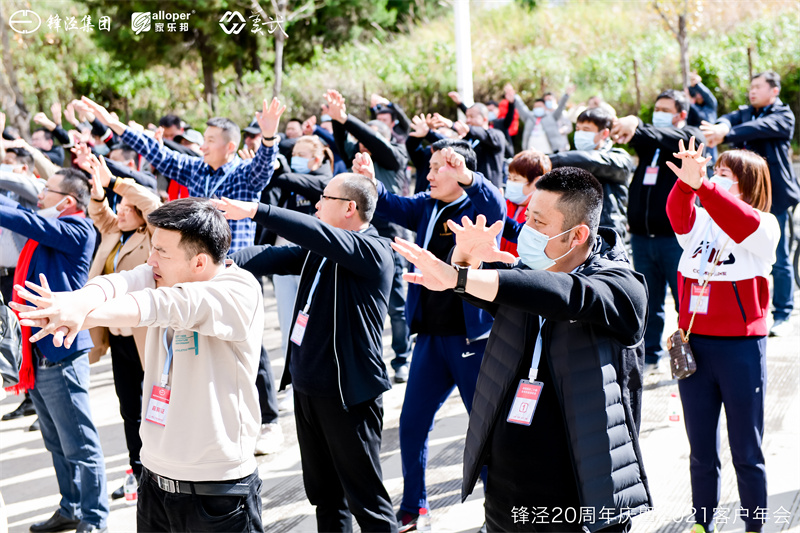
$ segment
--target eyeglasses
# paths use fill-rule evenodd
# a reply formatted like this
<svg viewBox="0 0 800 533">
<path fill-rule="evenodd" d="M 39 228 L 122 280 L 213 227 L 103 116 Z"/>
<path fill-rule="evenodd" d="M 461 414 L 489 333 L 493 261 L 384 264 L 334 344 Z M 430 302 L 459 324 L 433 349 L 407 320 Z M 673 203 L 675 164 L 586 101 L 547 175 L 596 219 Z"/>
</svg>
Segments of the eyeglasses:
<svg viewBox="0 0 800 533">
<path fill-rule="evenodd" d="M 55 190 L 51 189 L 47 187 L 45 187 L 41 190 L 43 194 L 47 194 L 48 192 L 52 192 L 58 194 L 60 194 L 66 196 L 70 196 L 76 199 L 77 199 L 73 194 Z"/>
<path fill-rule="evenodd" d="M 322 200 L 323 199 L 330 200 L 337 200 L 350 202 L 351 201 L 355 202 L 356 201 L 350 199 L 338 197 L 329 196 L 325 195 L 321 195 Z M 356 205 L 356 209 L 358 209 L 357 203 Z"/>
</svg>

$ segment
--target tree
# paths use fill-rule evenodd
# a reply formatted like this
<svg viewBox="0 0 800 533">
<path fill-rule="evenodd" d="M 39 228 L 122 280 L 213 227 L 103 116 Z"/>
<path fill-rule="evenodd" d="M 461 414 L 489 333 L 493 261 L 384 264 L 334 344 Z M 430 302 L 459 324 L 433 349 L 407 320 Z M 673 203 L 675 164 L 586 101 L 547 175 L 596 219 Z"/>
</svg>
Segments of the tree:
<svg viewBox="0 0 800 533">
<path fill-rule="evenodd" d="M 0 75 L 0 102 L 8 114 L 8 119 L 19 129 L 21 134 L 27 138 L 29 133 L 29 125 L 30 115 L 24 101 L 24 95 L 20 89 L 16 74 L 16 70 L 11 53 L 8 30 L 8 24 L 2 8 L 2 2 L 0 2 L 0 41 L 2 45 L 2 57 L 3 71 Z"/>
<path fill-rule="evenodd" d="M 688 31 L 695 31 L 701 19 L 703 8 L 703 0 L 654 0 L 653 6 L 668 28 L 674 35 L 679 45 L 680 51 L 680 59 L 683 88 L 689 88 L 689 74 Z"/>
</svg>

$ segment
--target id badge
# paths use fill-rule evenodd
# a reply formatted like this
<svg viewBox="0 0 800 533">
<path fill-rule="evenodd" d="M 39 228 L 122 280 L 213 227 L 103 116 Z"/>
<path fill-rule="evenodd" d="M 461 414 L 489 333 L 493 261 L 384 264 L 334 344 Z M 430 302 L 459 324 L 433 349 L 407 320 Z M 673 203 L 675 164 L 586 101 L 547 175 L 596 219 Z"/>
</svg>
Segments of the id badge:
<svg viewBox="0 0 800 533">
<path fill-rule="evenodd" d="M 689 307 L 690 312 L 696 313 L 704 315 L 708 313 L 710 294 L 710 286 L 708 283 L 705 287 L 694 282 L 691 287 Z"/>
<path fill-rule="evenodd" d="M 290 340 L 297 345 L 300 346 L 303 340 L 306 329 L 307 323 L 310 316 L 302 311 L 299 311 L 296 322 L 294 326 Z"/>
<path fill-rule="evenodd" d="M 506 422 L 530 426 L 544 383 L 522 379 L 520 382 Z"/>
<path fill-rule="evenodd" d="M 166 422 L 166 417 L 170 399 L 170 389 L 165 387 L 163 387 L 154 384 L 147 410 L 146 420 L 161 426 L 164 427 Z"/>
<path fill-rule="evenodd" d="M 656 184 L 658 175 L 659 167 L 655 166 L 648 166 L 646 168 L 644 177 L 643 181 L 643 185 L 652 186 Z"/>
</svg>

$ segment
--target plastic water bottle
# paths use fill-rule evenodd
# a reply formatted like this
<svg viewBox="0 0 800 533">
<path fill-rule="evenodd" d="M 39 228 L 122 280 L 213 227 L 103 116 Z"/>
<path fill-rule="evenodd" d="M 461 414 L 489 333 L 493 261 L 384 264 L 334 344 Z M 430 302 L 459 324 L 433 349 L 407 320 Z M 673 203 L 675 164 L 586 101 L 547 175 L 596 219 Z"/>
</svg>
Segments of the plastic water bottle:
<svg viewBox="0 0 800 533">
<path fill-rule="evenodd" d="M 668 419 L 670 422 L 677 423 L 681 421 L 681 416 L 682 410 L 680 401 L 678 398 L 676 393 L 672 393 L 668 403 Z"/>
<path fill-rule="evenodd" d="M 124 492 L 126 503 L 129 505 L 136 505 L 138 497 L 137 491 L 138 487 L 138 483 L 132 469 L 128 469 L 126 472 L 126 478 L 124 484 Z"/>
<path fill-rule="evenodd" d="M 417 524 L 416 530 L 419 532 L 431 532 L 431 519 L 430 514 L 426 508 L 419 508 L 419 515 L 417 520 Z"/>
</svg>

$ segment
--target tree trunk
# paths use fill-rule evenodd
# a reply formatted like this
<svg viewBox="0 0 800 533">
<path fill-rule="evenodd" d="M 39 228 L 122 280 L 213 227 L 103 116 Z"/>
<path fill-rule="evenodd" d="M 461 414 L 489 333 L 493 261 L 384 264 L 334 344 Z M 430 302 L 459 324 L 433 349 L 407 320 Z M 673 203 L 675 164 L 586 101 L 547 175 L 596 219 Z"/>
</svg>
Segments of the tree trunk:
<svg viewBox="0 0 800 533">
<path fill-rule="evenodd" d="M 213 46 L 209 44 L 208 39 L 202 32 L 198 32 L 197 36 L 198 50 L 200 54 L 203 74 L 204 86 L 204 97 L 212 113 L 216 112 L 216 102 L 217 96 L 214 76 L 216 60 L 216 51 Z"/>
<path fill-rule="evenodd" d="M 689 87 L 689 65 L 688 42 L 688 38 L 686 24 L 687 15 L 684 13 L 678 17 L 678 41 L 680 49 L 680 55 L 682 79 L 683 88 L 686 89 Z"/>
<path fill-rule="evenodd" d="M 0 2 L 0 41 L 3 47 L 2 58 L 5 75 L 0 74 L 0 104 L 5 108 L 7 115 L 7 125 L 13 125 L 17 127 L 23 137 L 29 138 L 30 132 L 30 115 L 24 103 L 24 97 L 19 87 L 11 55 L 9 37 L 7 27 L 7 22 L 2 9 L 2 2 Z"/>
<path fill-rule="evenodd" d="M 281 93 L 282 87 L 283 60 L 285 41 L 285 36 L 283 32 L 280 28 L 276 28 L 273 34 L 275 39 L 275 53 L 274 74 L 273 97 L 277 97 Z M 287 10 L 287 0 L 278 0 L 272 4 L 277 7 L 275 19 L 278 21 L 285 21 Z"/>
<path fill-rule="evenodd" d="M 641 111 L 641 94 L 639 78 L 638 71 L 638 61 L 635 59 L 633 60 L 634 78 L 636 97 L 636 110 L 637 108 L 636 114 L 639 114 Z"/>
</svg>

